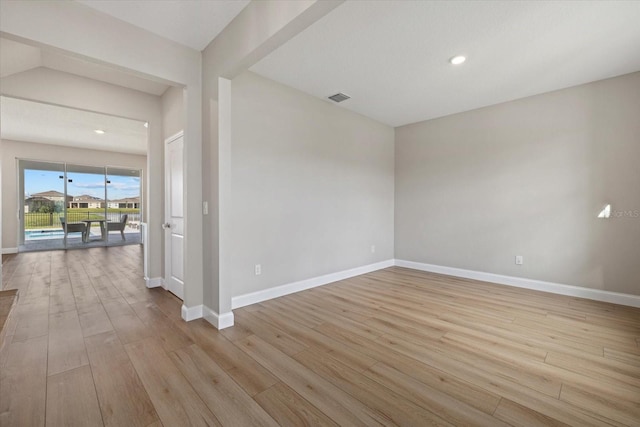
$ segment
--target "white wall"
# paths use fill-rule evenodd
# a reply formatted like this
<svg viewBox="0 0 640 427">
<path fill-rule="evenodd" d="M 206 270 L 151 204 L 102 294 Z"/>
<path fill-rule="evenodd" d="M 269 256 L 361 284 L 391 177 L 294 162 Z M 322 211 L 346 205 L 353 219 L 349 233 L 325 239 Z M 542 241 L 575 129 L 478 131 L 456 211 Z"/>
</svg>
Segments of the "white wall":
<svg viewBox="0 0 640 427">
<path fill-rule="evenodd" d="M 3 238 L 2 226 L 1 226 L 3 218 L 2 212 L 4 207 L 3 208 L 2 197 L 0 197 L 0 244 Z M 3 261 L 1 258 L 2 252 L 0 249 L 0 289 L 4 288 L 2 262 Z M 0 189 L 2 189 L 2 172 L 3 168 L 1 164 L 1 157 L 0 160 Z M 0 154 L 2 149 L 2 142 L 0 139 Z"/>
<path fill-rule="evenodd" d="M 164 140 L 184 130 L 185 115 L 183 89 L 182 87 L 170 86 L 161 97 L 162 106 L 163 140 Z"/>
<path fill-rule="evenodd" d="M 396 167 L 395 256 L 399 259 L 534 279 L 631 294 L 640 294 L 638 279 L 640 275 L 640 166 L 640 72 L 437 119 L 396 128 Z M 604 220 L 595 217 L 607 202 L 622 216 Z M 524 266 L 515 266 L 514 255 L 524 255 Z"/>
<path fill-rule="evenodd" d="M 232 112 L 231 179 L 231 241 L 229 261 L 232 295 L 236 296 L 393 258 L 394 150 L 394 132 L 392 128 L 252 73 L 248 72 L 233 80 L 231 103 Z M 254 264 L 262 264 L 262 275 L 254 275 Z M 375 254 L 371 252 L 372 244 L 376 246 Z"/>
<path fill-rule="evenodd" d="M 2 178 L 2 206 L 5 214 L 2 218 L 2 249 L 17 248 L 18 244 L 18 223 L 17 218 L 18 204 L 17 159 L 45 160 L 55 162 L 64 162 L 82 165 L 95 166 L 121 166 L 126 168 L 141 169 L 143 174 L 143 183 L 146 179 L 146 171 L 147 161 L 146 156 L 101 151 L 19 141 L 3 140 L 0 151 Z M 143 201 L 146 197 L 143 191 Z M 147 213 L 143 209 L 143 215 Z"/>
<path fill-rule="evenodd" d="M 294 2 L 272 1 L 252 1 L 203 51 L 202 61 L 203 91 L 202 105 L 203 145 L 202 155 L 203 171 L 203 198 L 209 202 L 210 207 L 209 214 L 203 223 L 204 283 L 204 304 L 210 314 L 205 317 L 217 327 L 232 325 L 230 278 L 226 267 L 230 254 L 228 248 L 233 236 L 229 235 L 230 225 L 229 174 L 231 145 L 230 122 L 230 81 L 262 58 L 339 5 L 343 0 L 303 0 Z M 219 94 L 220 87 L 223 93 Z"/>
</svg>

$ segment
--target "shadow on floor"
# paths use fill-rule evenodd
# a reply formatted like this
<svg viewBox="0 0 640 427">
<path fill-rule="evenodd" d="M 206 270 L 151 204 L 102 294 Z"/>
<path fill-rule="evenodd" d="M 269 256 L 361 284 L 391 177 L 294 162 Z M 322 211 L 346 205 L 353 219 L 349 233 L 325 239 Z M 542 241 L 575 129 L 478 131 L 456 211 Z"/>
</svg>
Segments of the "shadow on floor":
<svg viewBox="0 0 640 427">
<path fill-rule="evenodd" d="M 90 241 L 86 243 L 82 241 L 81 237 L 68 236 L 66 249 L 80 249 L 109 246 L 115 246 L 134 245 L 142 243 L 140 231 L 132 233 L 125 233 L 125 240 L 122 240 L 120 233 L 109 233 L 107 241 L 99 240 L 100 236 L 92 233 Z M 19 246 L 19 252 L 41 251 L 54 250 L 60 250 L 65 249 L 64 243 L 64 239 L 58 238 L 53 239 L 48 239 L 26 240 L 24 244 Z"/>
</svg>

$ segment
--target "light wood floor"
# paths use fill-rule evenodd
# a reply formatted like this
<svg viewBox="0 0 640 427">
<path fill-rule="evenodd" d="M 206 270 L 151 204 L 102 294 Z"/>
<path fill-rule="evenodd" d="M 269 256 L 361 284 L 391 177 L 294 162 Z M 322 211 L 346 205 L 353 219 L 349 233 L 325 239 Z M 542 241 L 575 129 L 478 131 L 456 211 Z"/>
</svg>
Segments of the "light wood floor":
<svg viewBox="0 0 640 427">
<path fill-rule="evenodd" d="M 237 325 L 220 333 L 203 320 L 184 323 L 180 318 L 180 301 L 161 290 L 146 290 L 141 279 L 141 254 L 138 246 L 78 251 L 29 253 L 9 258 L 4 265 L 6 288 L 18 288 L 21 294 L 16 314 L 11 317 L 8 343 L 0 352 L 0 425 L 6 426 L 137 426 L 226 425 L 230 426 L 305 425 L 503 426 L 568 425 L 577 426 L 640 426 L 640 310 L 636 309 L 424 273 L 402 268 L 391 268 L 234 311 Z"/>
</svg>

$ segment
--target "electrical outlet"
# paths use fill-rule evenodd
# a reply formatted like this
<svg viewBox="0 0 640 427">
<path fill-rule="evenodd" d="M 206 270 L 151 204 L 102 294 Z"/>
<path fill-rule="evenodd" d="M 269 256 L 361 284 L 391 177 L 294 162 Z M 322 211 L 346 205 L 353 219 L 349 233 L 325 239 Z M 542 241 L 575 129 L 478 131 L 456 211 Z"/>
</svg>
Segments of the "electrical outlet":
<svg viewBox="0 0 640 427">
<path fill-rule="evenodd" d="M 207 201 L 203 201 L 203 215 L 208 215 L 208 203 Z"/>
<path fill-rule="evenodd" d="M 515 264 L 518 265 L 523 265 L 523 256 L 515 256 Z"/>
<path fill-rule="evenodd" d="M 375 253 L 376 249 L 375 245 L 372 245 L 371 248 L 371 253 Z"/>
<path fill-rule="evenodd" d="M 255 275 L 261 275 L 261 266 L 260 264 L 256 264 L 255 267 Z"/>
</svg>

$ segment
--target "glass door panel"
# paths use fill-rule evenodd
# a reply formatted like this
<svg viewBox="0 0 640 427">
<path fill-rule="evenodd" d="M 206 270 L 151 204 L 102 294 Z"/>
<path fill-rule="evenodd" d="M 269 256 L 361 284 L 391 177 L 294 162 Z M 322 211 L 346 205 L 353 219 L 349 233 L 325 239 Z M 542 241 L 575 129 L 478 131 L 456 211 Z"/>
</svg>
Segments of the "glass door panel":
<svg viewBox="0 0 640 427">
<path fill-rule="evenodd" d="M 107 241 L 106 189 L 105 168 L 89 166 L 67 164 L 67 178 L 66 187 L 69 200 L 66 212 L 67 222 L 67 227 L 75 231 L 67 233 L 67 248 L 102 246 L 106 245 Z"/>
<path fill-rule="evenodd" d="M 121 168 L 107 167 L 107 197 L 108 241 L 110 245 L 117 244 L 122 244 L 141 243 L 141 229 L 140 225 L 142 220 L 141 211 L 141 171 Z"/>
<path fill-rule="evenodd" d="M 19 160 L 19 169 L 22 179 L 19 184 L 20 203 L 19 228 L 20 232 L 19 243 L 21 251 L 37 250 L 60 249 L 65 247 L 64 239 L 65 235 L 63 226 L 65 203 L 65 184 L 64 179 L 65 169 L 63 163 L 40 162 L 25 160 Z"/>
<path fill-rule="evenodd" d="M 20 200 L 19 231 L 19 241 L 20 251 L 78 248 L 141 243 L 142 201 L 142 170 L 117 167 L 99 167 L 27 160 L 18 160 L 20 174 L 19 187 Z"/>
</svg>

